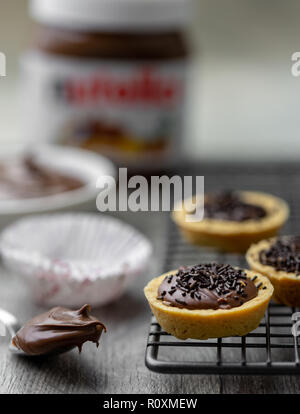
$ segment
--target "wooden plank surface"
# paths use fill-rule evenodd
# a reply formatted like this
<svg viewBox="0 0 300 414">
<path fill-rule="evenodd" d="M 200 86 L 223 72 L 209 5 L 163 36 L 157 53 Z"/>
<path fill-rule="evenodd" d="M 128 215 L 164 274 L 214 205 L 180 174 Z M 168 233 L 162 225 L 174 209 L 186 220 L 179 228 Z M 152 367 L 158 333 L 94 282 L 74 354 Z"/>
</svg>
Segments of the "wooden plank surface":
<svg viewBox="0 0 300 414">
<path fill-rule="evenodd" d="M 98 350 L 93 344 L 85 344 L 81 355 L 75 350 L 61 356 L 45 359 L 18 358 L 10 354 L 7 348 L 7 339 L 0 338 L 0 393 L 147 393 L 151 394 L 164 393 L 300 393 L 300 378 L 293 376 L 223 376 L 162 375 L 149 372 L 144 364 L 145 348 L 149 326 L 150 314 L 142 289 L 148 280 L 160 272 L 165 249 L 166 213 L 123 213 L 121 217 L 138 228 L 151 239 L 154 245 L 154 253 L 150 268 L 118 302 L 93 311 L 93 313 L 106 323 L 109 332 L 104 335 Z M 0 306 L 12 312 L 23 321 L 44 310 L 32 303 L 29 295 L 18 277 L 9 273 L 0 267 Z M 268 183 L 268 176 L 264 182 Z"/>
</svg>

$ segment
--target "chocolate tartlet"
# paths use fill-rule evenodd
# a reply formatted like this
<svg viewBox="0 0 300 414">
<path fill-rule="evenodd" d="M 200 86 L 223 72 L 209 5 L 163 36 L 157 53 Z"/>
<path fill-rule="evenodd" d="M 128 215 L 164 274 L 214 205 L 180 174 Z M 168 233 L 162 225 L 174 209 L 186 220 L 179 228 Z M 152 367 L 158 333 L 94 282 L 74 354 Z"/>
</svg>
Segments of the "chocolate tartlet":
<svg viewBox="0 0 300 414">
<path fill-rule="evenodd" d="M 81 351 L 83 343 L 90 341 L 94 342 L 98 347 L 101 334 L 103 330 L 106 331 L 106 329 L 102 322 L 90 315 L 90 306 L 85 304 L 82 308 L 74 311 L 66 308 L 56 307 L 45 313 L 37 316 L 28 322 L 20 329 L 12 340 L 12 344 L 17 348 L 29 355 L 34 355 L 57 354 L 68 351 L 76 347 Z"/>
<path fill-rule="evenodd" d="M 247 270 L 238 269 L 228 265 L 212 263 L 186 267 L 182 267 L 176 271 L 170 272 L 150 281 L 144 291 L 151 308 L 157 320 L 164 330 L 180 339 L 204 339 L 237 335 L 242 336 L 257 328 L 264 314 L 273 293 L 273 288 L 268 279 L 261 275 Z"/>
<path fill-rule="evenodd" d="M 285 305 L 296 307 L 300 306 L 300 236 L 282 236 L 280 237 L 267 240 L 263 240 L 256 244 L 250 247 L 246 255 L 247 260 L 251 268 L 260 272 L 269 278 L 274 287 L 274 300 Z"/>
<path fill-rule="evenodd" d="M 178 205 L 172 215 L 173 219 L 180 229 L 184 237 L 193 244 L 211 246 L 218 248 L 225 251 L 241 252 L 245 252 L 251 244 L 256 242 L 262 239 L 271 237 L 275 235 L 287 220 L 289 213 L 288 205 L 282 200 L 269 194 L 255 192 L 241 191 L 236 192 L 229 192 L 209 193 L 204 196 L 204 217 L 202 221 L 196 222 L 187 222 L 186 217 L 187 213 L 183 206 Z M 192 204 L 193 200 L 185 200 L 185 207 Z"/>
</svg>

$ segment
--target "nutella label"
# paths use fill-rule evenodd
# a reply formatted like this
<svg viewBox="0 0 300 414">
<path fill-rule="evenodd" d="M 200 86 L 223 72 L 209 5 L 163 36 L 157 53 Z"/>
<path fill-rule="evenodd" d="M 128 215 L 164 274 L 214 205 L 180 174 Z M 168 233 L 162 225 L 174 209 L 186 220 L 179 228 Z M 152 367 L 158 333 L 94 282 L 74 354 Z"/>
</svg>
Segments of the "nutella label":
<svg viewBox="0 0 300 414">
<path fill-rule="evenodd" d="M 113 61 L 109 60 L 64 58 L 33 52 L 23 58 L 23 94 L 25 121 L 25 133 L 29 139 L 44 140 L 65 145 L 72 145 L 100 152 L 111 157 L 120 164 L 129 165 L 139 160 L 140 163 L 151 162 L 159 157 L 165 160 L 175 152 L 181 134 L 185 92 L 185 61 L 156 62 L 132 61 Z"/>
</svg>

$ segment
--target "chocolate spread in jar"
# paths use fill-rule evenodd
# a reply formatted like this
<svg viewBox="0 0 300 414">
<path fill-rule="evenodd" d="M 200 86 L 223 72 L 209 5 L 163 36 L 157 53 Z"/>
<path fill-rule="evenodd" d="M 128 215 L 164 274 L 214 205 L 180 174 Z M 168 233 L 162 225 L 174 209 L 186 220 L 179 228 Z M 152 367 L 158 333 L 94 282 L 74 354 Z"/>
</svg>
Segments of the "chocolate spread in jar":
<svg viewBox="0 0 300 414">
<path fill-rule="evenodd" d="M 81 180 L 40 164 L 33 156 L 27 156 L 22 158 L 11 159 L 8 161 L 0 161 L 0 200 L 8 200 L 21 199 L 38 198 L 61 193 L 74 190 L 81 188 L 84 184 Z"/>
<path fill-rule="evenodd" d="M 211 263 L 185 267 L 181 267 L 176 274 L 167 276 L 165 278 L 159 287 L 158 292 L 158 299 L 162 300 L 164 304 L 187 309 L 229 309 L 240 306 L 244 303 L 256 297 L 258 289 L 254 282 L 255 279 L 250 279 L 242 269 L 237 269 L 229 265 Z"/>
<path fill-rule="evenodd" d="M 94 342 L 98 347 L 101 334 L 103 330 L 106 331 L 106 329 L 102 322 L 90 315 L 90 305 L 85 305 L 76 311 L 61 307 L 56 307 L 47 312 L 36 317 L 29 321 L 20 329 L 12 340 L 14 346 L 29 355 L 36 355 L 55 354 L 65 352 L 77 347 L 81 353 L 83 343 L 90 341 Z"/>
<path fill-rule="evenodd" d="M 23 58 L 23 69 L 26 91 L 40 91 L 34 95 L 30 111 L 36 114 L 34 119 L 26 117 L 25 135 L 38 139 L 42 136 L 48 141 L 85 148 L 105 154 L 121 166 L 146 170 L 156 165 L 160 168 L 173 161 L 178 153 L 178 144 L 181 138 L 183 126 L 186 69 L 189 52 L 186 39 L 186 28 L 190 20 L 191 0 L 143 0 L 139 1 L 123 0 L 92 0 L 88 2 L 76 2 L 76 7 L 66 0 L 32 0 L 32 15 L 39 25 L 34 48 Z M 45 121 L 47 125 L 46 132 L 44 127 Z"/>
</svg>

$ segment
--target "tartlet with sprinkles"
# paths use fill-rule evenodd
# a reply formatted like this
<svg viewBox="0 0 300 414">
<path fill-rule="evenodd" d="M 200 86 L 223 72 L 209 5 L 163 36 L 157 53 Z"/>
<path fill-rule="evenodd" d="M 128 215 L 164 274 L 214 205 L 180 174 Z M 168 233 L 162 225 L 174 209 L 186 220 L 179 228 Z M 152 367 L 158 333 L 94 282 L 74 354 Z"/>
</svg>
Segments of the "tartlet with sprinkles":
<svg viewBox="0 0 300 414">
<path fill-rule="evenodd" d="M 185 200 L 184 204 L 178 204 L 172 215 L 173 219 L 178 226 L 184 238 L 191 243 L 199 245 L 212 246 L 224 251 L 245 252 L 251 244 L 258 242 L 260 240 L 275 236 L 284 224 L 289 216 L 289 209 L 287 203 L 281 199 L 272 195 L 260 192 L 242 191 L 222 191 L 224 192 L 208 193 L 204 195 L 204 217 L 201 221 L 193 222 L 186 220 L 187 213 L 194 204 L 194 199 Z"/>
<path fill-rule="evenodd" d="M 300 236 L 282 236 L 280 237 L 263 240 L 258 243 L 251 246 L 247 252 L 246 257 L 249 265 L 253 271 L 257 271 L 268 277 L 274 287 L 274 293 L 273 297 L 276 302 L 283 304 L 287 306 L 296 307 L 300 307 Z"/>
<path fill-rule="evenodd" d="M 167 332 L 180 339 L 203 339 L 233 336 L 242 336 L 257 328 L 264 314 L 273 293 L 273 288 L 268 278 L 256 272 L 237 268 L 227 265 L 211 263 L 192 266 L 183 266 L 177 270 L 166 273 L 150 281 L 144 290 L 151 309 L 161 327 Z"/>
</svg>

